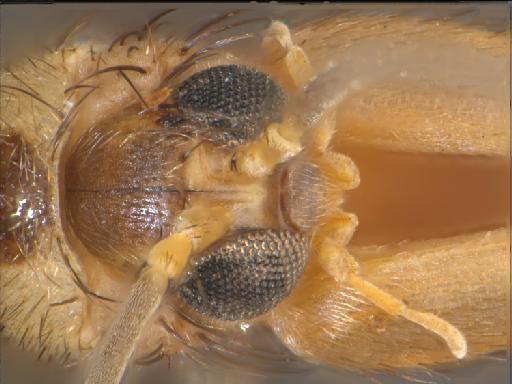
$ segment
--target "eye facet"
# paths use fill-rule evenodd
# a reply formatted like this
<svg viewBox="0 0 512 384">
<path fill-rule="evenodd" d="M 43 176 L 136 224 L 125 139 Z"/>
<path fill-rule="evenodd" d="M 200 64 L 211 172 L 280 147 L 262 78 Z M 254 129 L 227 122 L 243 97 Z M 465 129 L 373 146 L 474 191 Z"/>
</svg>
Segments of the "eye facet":
<svg viewBox="0 0 512 384">
<path fill-rule="evenodd" d="M 286 98 L 281 88 L 266 74 L 251 68 L 239 65 L 223 65 L 210 68 L 195 74 L 183 82 L 175 91 L 173 96 L 180 110 L 192 121 L 197 124 L 201 134 L 211 140 L 226 144 L 226 140 L 231 144 L 241 144 L 258 137 L 268 124 L 281 120 L 283 108 Z"/>
<path fill-rule="evenodd" d="M 309 239 L 300 233 L 286 230 L 255 230 L 242 233 L 215 246 L 201 256 L 190 276 L 179 288 L 179 295 L 185 302 L 202 314 L 224 320 L 246 320 L 266 312 L 283 300 L 291 292 L 302 273 L 309 253 Z"/>
</svg>

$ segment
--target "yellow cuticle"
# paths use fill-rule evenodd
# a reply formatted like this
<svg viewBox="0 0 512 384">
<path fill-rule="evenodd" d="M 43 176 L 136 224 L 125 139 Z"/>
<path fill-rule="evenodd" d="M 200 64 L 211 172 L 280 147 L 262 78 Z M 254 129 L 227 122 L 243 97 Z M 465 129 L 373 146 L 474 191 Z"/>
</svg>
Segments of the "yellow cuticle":
<svg viewBox="0 0 512 384">
<path fill-rule="evenodd" d="M 301 134 L 286 124 L 281 124 L 275 123 L 268 126 L 264 134 L 260 139 L 241 148 L 237 152 L 237 161 L 239 166 L 239 170 L 251 176 L 259 177 L 267 175 L 271 173 L 276 165 L 286 160 L 300 152 L 302 148 L 300 141 Z"/>
<path fill-rule="evenodd" d="M 297 88 L 303 87 L 312 76 L 313 71 L 311 65 L 307 56 L 303 50 L 295 45 L 290 48 L 287 54 L 285 59 L 286 65 L 291 76 Z"/>
<path fill-rule="evenodd" d="M 272 124 L 267 128 L 266 137 L 269 146 L 274 149 L 280 152 L 281 156 L 290 157 L 296 154 L 302 150 L 302 146 L 300 143 L 300 139 L 301 135 L 298 135 L 296 130 L 295 130 L 287 124 Z"/>
<path fill-rule="evenodd" d="M 178 220 L 177 225 L 184 235 L 185 233 L 192 242 L 193 253 L 200 252 L 223 236 L 229 229 L 232 224 L 232 218 L 228 210 L 222 206 L 212 206 L 202 203 L 183 212 Z"/>
<path fill-rule="evenodd" d="M 267 136 L 265 135 L 262 139 L 247 145 L 237 151 L 237 166 L 239 170 L 251 176 L 258 177 L 264 176 L 270 173 L 275 165 L 280 161 L 280 152 L 268 145 Z"/>
<path fill-rule="evenodd" d="M 187 263 L 192 250 L 192 242 L 189 237 L 181 233 L 176 233 L 160 241 L 151 250 L 147 262 L 151 269 L 164 271 L 169 278 L 176 278 L 180 276 Z"/>
<path fill-rule="evenodd" d="M 150 105 L 150 107 L 156 108 L 159 104 L 163 103 L 169 98 L 172 93 L 172 89 L 167 87 L 165 87 L 161 89 L 153 92 L 144 96 L 145 101 Z"/>
</svg>

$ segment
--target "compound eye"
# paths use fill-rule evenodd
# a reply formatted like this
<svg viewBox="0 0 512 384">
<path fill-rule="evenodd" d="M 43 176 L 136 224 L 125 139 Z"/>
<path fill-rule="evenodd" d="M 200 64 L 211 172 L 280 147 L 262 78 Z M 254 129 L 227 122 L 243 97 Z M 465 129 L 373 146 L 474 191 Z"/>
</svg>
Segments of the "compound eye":
<svg viewBox="0 0 512 384">
<path fill-rule="evenodd" d="M 294 288 L 304 269 L 309 252 L 309 239 L 300 233 L 286 230 L 253 230 L 240 233 L 217 244 L 201 255 L 188 277 L 178 288 L 179 295 L 184 302 L 203 315 L 223 320 L 245 320 L 255 317 L 268 311 L 284 299 Z"/>
<path fill-rule="evenodd" d="M 180 84 L 175 91 L 173 96 L 177 105 L 184 114 L 197 125 L 197 129 L 201 135 L 213 141 L 223 144 L 242 144 L 258 137 L 270 123 L 282 121 L 282 112 L 286 99 L 285 95 L 281 88 L 266 74 L 245 66 L 237 65 L 223 65 L 210 68 L 195 74 Z"/>
</svg>

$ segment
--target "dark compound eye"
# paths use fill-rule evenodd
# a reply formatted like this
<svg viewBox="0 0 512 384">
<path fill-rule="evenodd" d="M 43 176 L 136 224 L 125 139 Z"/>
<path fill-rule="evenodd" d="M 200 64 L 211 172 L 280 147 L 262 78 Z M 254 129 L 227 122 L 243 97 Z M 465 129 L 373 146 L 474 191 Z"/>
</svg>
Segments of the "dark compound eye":
<svg viewBox="0 0 512 384">
<path fill-rule="evenodd" d="M 246 320 L 257 316 L 271 309 L 286 297 L 294 287 L 303 272 L 309 252 L 309 239 L 302 234 L 286 230 L 255 230 L 241 233 L 213 247 L 201 256 L 187 280 L 178 289 L 181 299 L 200 313 L 215 318 L 225 320 Z"/>
<path fill-rule="evenodd" d="M 234 143 L 239 144 L 249 141 L 259 136 L 269 123 L 281 121 L 283 108 L 286 98 L 280 87 L 266 74 L 245 66 L 237 65 L 224 65 L 210 68 L 195 74 L 183 82 L 175 91 L 173 96 L 177 105 L 188 118 L 197 123 L 202 135 L 212 140 L 224 143 L 228 138 Z"/>
</svg>

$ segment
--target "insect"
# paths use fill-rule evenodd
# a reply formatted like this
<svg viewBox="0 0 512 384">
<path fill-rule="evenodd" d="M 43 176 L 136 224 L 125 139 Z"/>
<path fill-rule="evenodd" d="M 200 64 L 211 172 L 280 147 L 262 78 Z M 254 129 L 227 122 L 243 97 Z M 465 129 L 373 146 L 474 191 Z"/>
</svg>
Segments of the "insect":
<svg viewBox="0 0 512 384">
<path fill-rule="evenodd" d="M 143 363 L 180 353 L 205 362 L 218 361 L 261 369 L 294 368 L 298 360 L 340 368 L 384 371 L 465 360 L 506 348 L 508 275 L 506 205 L 481 202 L 484 213 L 454 220 L 450 230 L 435 230 L 439 223 L 420 223 L 413 229 L 364 230 L 366 223 L 378 221 L 365 206 L 387 193 L 413 199 L 389 185 L 401 171 L 379 169 L 389 180 L 377 179 L 373 163 L 393 164 L 412 179 L 414 172 L 403 170 L 403 161 L 421 166 L 430 180 L 451 180 L 458 170 L 477 180 L 472 184 L 464 181 L 469 197 L 496 201 L 506 195 L 507 122 L 506 91 L 499 77 L 506 66 L 507 36 L 447 21 L 349 12 L 315 20 L 292 29 L 280 21 L 266 21 L 254 32 L 241 31 L 249 26 L 241 11 L 225 12 L 183 38 L 157 34 L 179 11 L 160 12 L 144 26 L 102 45 L 65 46 L 2 71 L 2 213 L 2 252 L 0 313 L 5 334 L 21 347 L 65 364 L 89 358 L 86 383 L 119 383 L 130 360 Z M 262 353 L 248 342 L 246 332 L 266 327 L 288 350 Z M 410 63 L 419 43 L 434 44 L 439 53 L 423 68 Z M 451 48 L 480 60 L 477 69 L 458 65 Z M 480 165 L 453 167 L 443 179 L 432 164 L 471 163 L 476 157 Z M 379 51 L 372 51 L 373 62 L 363 60 L 375 37 L 385 39 Z M 253 41 L 259 54 L 249 56 L 235 47 Z M 455 59 L 446 73 L 437 73 L 436 60 Z M 369 198 L 365 174 L 379 181 Z M 484 81 L 473 76 L 485 67 L 494 69 Z M 410 183 L 409 192 L 426 197 Z M 477 184 L 491 185 L 486 193 Z M 248 20 L 259 26 L 261 17 Z"/>
</svg>

